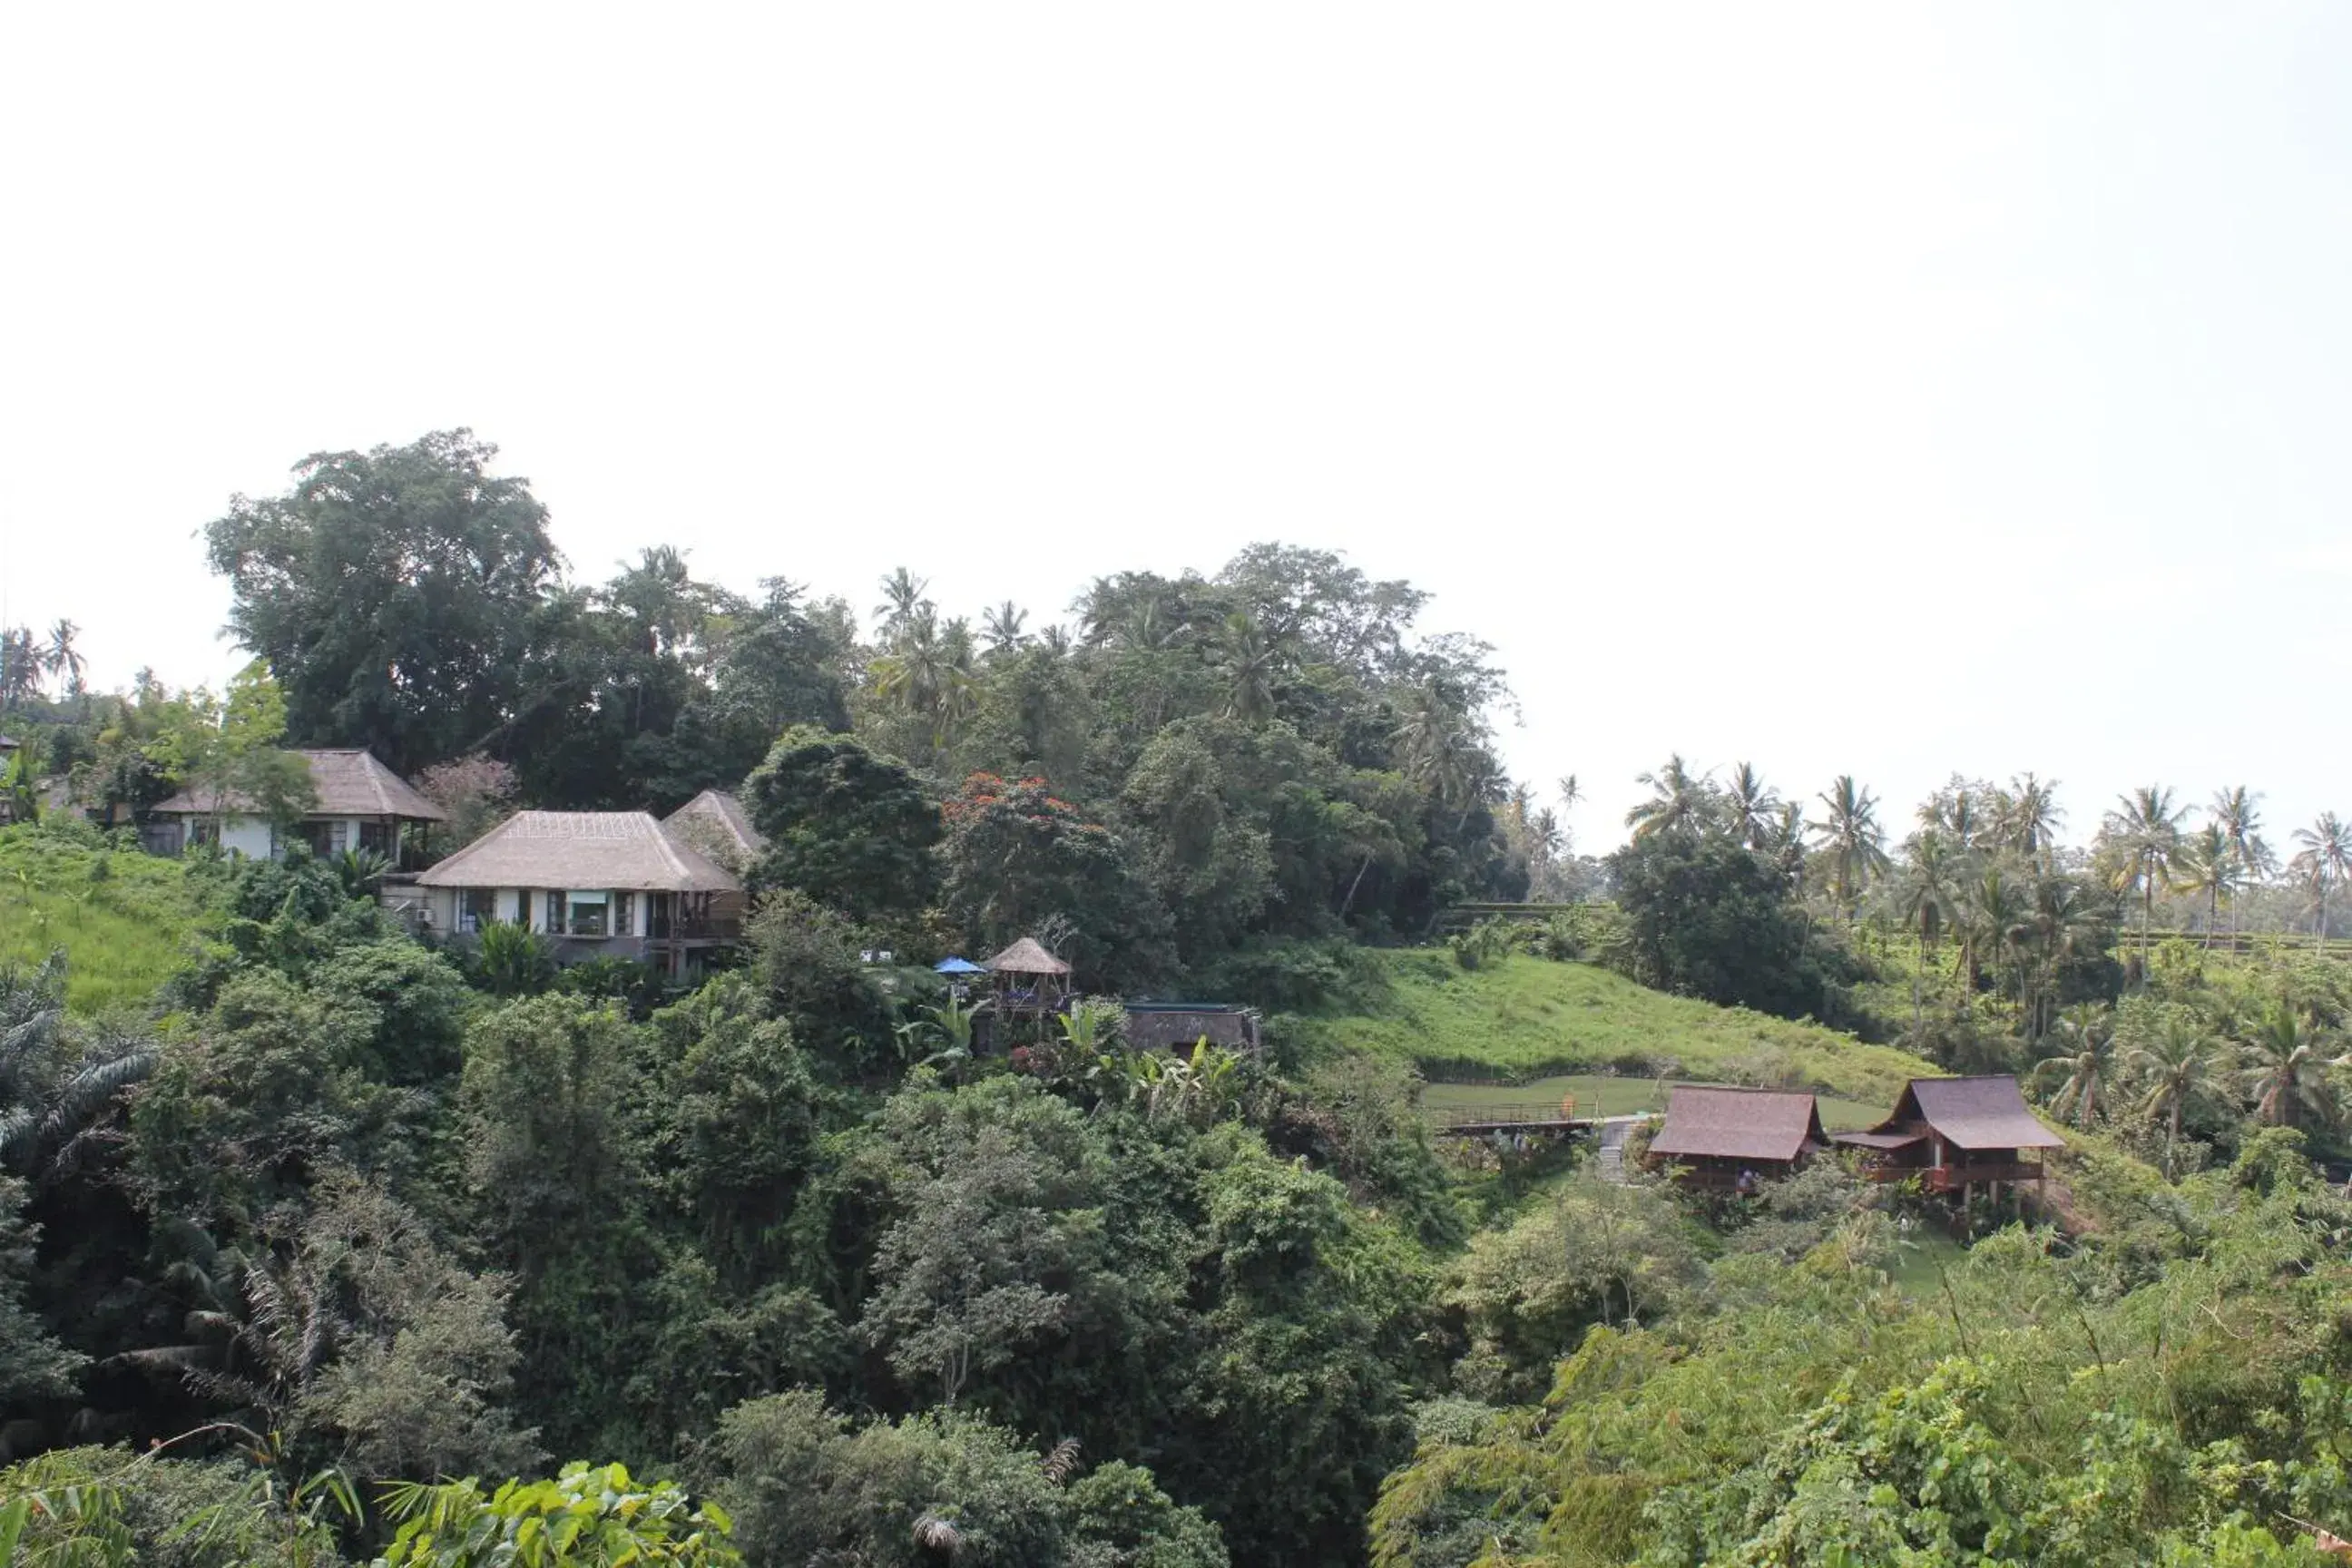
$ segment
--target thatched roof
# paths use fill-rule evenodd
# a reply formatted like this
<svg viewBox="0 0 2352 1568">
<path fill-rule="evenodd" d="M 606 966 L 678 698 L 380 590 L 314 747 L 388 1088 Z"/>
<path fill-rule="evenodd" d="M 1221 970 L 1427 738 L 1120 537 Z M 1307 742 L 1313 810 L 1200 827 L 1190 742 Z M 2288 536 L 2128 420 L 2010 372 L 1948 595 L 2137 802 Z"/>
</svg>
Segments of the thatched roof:
<svg viewBox="0 0 2352 1568">
<path fill-rule="evenodd" d="M 608 889 L 638 891 L 721 892 L 740 890 L 739 881 L 711 860 L 671 836 L 648 814 L 641 812 L 562 812 L 521 811 L 480 839 L 417 876 L 424 887 Z"/>
<path fill-rule="evenodd" d="M 445 820 L 446 815 L 364 749 L 302 750 L 293 752 L 306 762 L 317 800 L 308 816 L 333 817 L 390 817 L 433 822 Z M 216 812 L 249 812 L 257 808 L 252 801 L 238 793 L 189 790 L 176 794 L 152 809 L 158 815 L 211 815 Z"/>
<path fill-rule="evenodd" d="M 1727 1087 L 1680 1086 L 1672 1089 L 1664 1128 L 1649 1145 L 1652 1153 L 1794 1162 L 1810 1143 L 1827 1146 L 1812 1094 Z"/>
<path fill-rule="evenodd" d="M 992 972 L 1003 973 L 1066 976 L 1071 973 L 1070 966 L 1055 957 L 1032 938 L 1023 937 L 987 962 L 985 967 Z"/>
<path fill-rule="evenodd" d="M 767 840 L 751 824 L 738 797 L 726 792 L 707 789 L 662 820 L 664 827 L 686 832 L 689 842 L 715 842 L 730 846 L 746 863 L 766 852 Z"/>
<path fill-rule="evenodd" d="M 1874 1131 L 1898 1132 L 1907 1124 L 1923 1123 L 1947 1142 L 1964 1151 L 2063 1147 L 2063 1140 L 2045 1128 L 2026 1105 L 2015 1079 L 2010 1075 L 1912 1079 L 1887 1121 Z"/>
<path fill-rule="evenodd" d="M 1139 1049 L 1188 1049 L 1203 1037 L 1216 1047 L 1234 1048 L 1254 1047 L 1257 1043 L 1255 1016 L 1243 1009 L 1232 1006 L 1128 1003 L 1122 1030 L 1129 1045 Z"/>
</svg>

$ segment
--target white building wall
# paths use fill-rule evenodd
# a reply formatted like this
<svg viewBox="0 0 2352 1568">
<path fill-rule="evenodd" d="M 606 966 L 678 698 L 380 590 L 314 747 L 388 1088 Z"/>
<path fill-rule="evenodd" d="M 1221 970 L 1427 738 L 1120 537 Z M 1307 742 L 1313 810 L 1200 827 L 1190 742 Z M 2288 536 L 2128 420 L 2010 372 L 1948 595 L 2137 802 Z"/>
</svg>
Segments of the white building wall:
<svg viewBox="0 0 2352 1568">
<path fill-rule="evenodd" d="M 265 817 L 231 816 L 222 821 L 221 843 L 224 849 L 255 858 L 268 858 L 273 854 L 274 841 L 270 825 Z"/>
</svg>

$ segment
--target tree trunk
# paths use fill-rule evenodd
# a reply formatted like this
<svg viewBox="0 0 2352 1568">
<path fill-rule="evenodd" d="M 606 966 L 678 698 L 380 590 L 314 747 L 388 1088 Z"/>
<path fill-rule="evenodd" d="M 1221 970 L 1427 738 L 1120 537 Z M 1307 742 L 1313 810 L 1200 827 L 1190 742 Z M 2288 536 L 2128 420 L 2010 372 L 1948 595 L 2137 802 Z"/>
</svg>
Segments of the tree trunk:
<svg viewBox="0 0 2352 1568">
<path fill-rule="evenodd" d="M 1346 894 L 1339 914 L 1343 919 L 1348 912 L 1373 858 L 1373 852 L 1368 851 Z"/>
</svg>

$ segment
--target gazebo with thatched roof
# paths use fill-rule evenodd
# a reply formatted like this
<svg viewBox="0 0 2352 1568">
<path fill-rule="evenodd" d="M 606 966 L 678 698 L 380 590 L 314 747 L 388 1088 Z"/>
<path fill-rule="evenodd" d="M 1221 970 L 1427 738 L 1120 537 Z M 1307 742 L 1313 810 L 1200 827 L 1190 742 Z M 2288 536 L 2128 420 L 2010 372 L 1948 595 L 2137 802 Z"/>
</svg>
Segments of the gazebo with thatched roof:
<svg viewBox="0 0 2352 1568">
<path fill-rule="evenodd" d="M 1034 939 L 1025 935 L 986 962 L 985 968 L 999 978 L 997 995 L 1000 1006 L 1011 1009 L 1045 1011 L 1056 1008 L 1068 993 L 1071 967 Z"/>
</svg>

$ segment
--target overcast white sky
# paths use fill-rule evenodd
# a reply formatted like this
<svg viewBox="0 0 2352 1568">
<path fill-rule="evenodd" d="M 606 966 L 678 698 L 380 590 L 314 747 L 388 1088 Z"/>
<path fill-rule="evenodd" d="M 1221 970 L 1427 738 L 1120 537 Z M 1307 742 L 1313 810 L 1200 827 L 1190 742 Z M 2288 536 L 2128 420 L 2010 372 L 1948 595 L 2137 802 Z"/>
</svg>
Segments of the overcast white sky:
<svg viewBox="0 0 2352 1568">
<path fill-rule="evenodd" d="M 1746 758 L 1807 795 L 1849 770 L 1907 811 L 1949 771 L 2057 774 L 2078 837 L 2133 783 L 2263 788 L 2277 831 L 2351 800 L 2344 711 L 2352 489 L 2352 7 L 2342 5 L 1106 5 L 690 7 L 14 5 L 0 13 L 0 594 L 14 622 L 79 621 L 96 679 L 219 680 L 226 598 L 192 535 L 236 493 L 277 490 L 301 455 L 470 425 L 531 480 L 579 574 L 661 541 L 735 587 L 780 573 L 870 606 L 874 580 L 903 561 L 954 611 L 1012 596 L 1050 618 L 1097 572 L 1214 566 L 1252 539 L 1326 546 L 1437 593 L 1428 625 L 1486 636 L 1512 669 L 1526 721 L 1502 737 L 1517 772 L 1587 780 L 1580 841 L 1612 844 L 1637 772 L 1678 748 L 1708 767 Z"/>
</svg>

